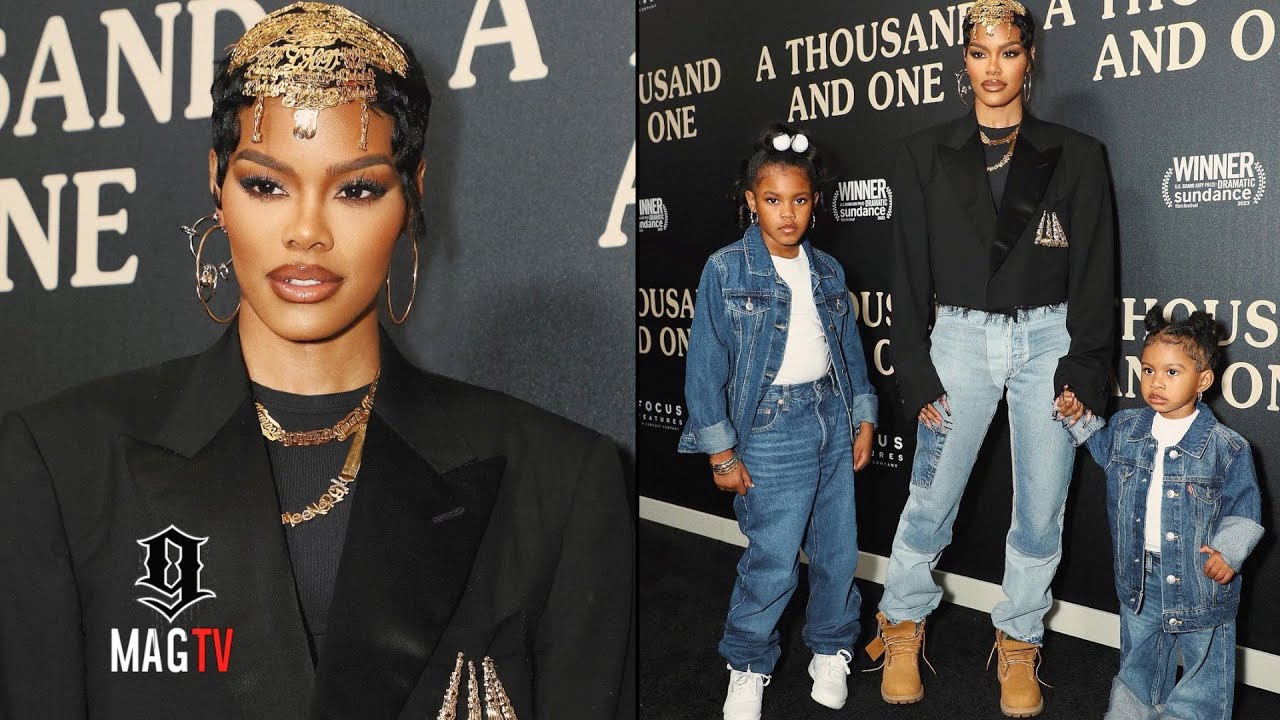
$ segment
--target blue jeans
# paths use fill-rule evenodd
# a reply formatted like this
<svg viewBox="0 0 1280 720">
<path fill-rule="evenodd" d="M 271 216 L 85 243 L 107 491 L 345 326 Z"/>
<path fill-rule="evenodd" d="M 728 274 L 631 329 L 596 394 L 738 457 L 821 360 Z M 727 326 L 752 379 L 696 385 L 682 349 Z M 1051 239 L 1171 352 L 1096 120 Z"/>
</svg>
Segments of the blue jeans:
<svg viewBox="0 0 1280 720">
<path fill-rule="evenodd" d="M 1174 633 L 1164 631 L 1161 594 L 1165 580 L 1158 555 L 1147 553 L 1145 557 L 1144 597 L 1137 613 L 1125 606 L 1121 606 L 1121 668 L 1113 683 L 1109 708 L 1104 720 L 1229 720 L 1232 713 L 1235 673 L 1236 630 L 1234 621 L 1198 631 Z M 1183 676 L 1175 682 L 1179 649 L 1182 657 Z"/>
<path fill-rule="evenodd" d="M 1044 631 L 1043 618 L 1052 605 L 1050 586 L 1060 560 L 1064 510 L 1075 454 L 1067 433 L 1053 417 L 1054 375 L 1059 359 L 1069 350 L 1065 305 L 1019 311 L 1016 317 L 942 306 L 931 335 L 931 358 L 946 391 L 951 415 L 935 402 L 945 421 L 941 430 L 919 424 L 909 496 L 895 534 L 880 608 L 891 622 L 920 621 L 938 606 L 943 593 L 930 574 L 952 538 L 952 525 L 980 447 L 1002 396 L 1007 392 L 1012 453 L 1013 509 L 1005 549 L 1004 597 L 991 612 L 995 627 L 1023 642 L 1041 643 Z"/>
<path fill-rule="evenodd" d="M 834 654 L 843 649 L 851 652 L 859 627 L 861 599 L 853 579 L 858 559 L 852 448 L 848 410 L 829 376 L 813 383 L 769 387 L 757 409 L 742 461 L 756 486 L 736 498 L 734 505 L 739 527 L 749 542 L 738 565 L 720 652 L 734 669 L 771 674 L 780 653 L 777 623 L 798 584 L 800 544 L 809 558 L 809 594 L 803 640 L 814 653 Z"/>
</svg>

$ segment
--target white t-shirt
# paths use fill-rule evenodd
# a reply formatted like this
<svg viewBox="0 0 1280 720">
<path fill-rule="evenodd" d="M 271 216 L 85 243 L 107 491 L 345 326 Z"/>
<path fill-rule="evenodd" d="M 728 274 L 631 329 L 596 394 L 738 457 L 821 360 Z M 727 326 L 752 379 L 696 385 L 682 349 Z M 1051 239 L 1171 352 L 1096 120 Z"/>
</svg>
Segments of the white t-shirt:
<svg viewBox="0 0 1280 720">
<path fill-rule="evenodd" d="M 784 258 L 771 255 L 776 271 L 791 290 L 791 301 L 787 340 L 781 366 L 773 384 L 784 385 L 813 382 L 824 376 L 830 367 L 831 359 L 813 295 L 809 260 L 802 248 L 796 258 Z"/>
<path fill-rule="evenodd" d="M 1161 512 L 1164 487 L 1163 461 L 1169 447 L 1180 442 L 1198 414 L 1198 410 L 1184 418 L 1173 420 L 1167 419 L 1159 413 L 1155 414 L 1152 427 L 1152 436 L 1157 440 L 1157 448 L 1154 459 L 1152 475 L 1147 494 L 1145 533 L 1145 547 L 1148 552 L 1160 553 L 1162 544 Z"/>
</svg>

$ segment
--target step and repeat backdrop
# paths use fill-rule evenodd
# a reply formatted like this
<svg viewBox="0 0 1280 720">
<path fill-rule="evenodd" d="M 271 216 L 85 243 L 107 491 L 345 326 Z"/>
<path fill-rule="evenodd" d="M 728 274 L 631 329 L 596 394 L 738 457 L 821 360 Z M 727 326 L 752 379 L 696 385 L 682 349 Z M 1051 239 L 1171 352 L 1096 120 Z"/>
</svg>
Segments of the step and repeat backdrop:
<svg viewBox="0 0 1280 720">
<path fill-rule="evenodd" d="M 730 186 L 755 134 L 772 120 L 800 123 L 825 155 L 836 179 L 827 189 L 812 241 L 843 262 L 855 301 L 872 381 L 882 400 L 873 464 L 858 476 L 858 523 L 862 550 L 886 556 L 908 490 L 916 424 L 897 399 L 890 329 L 894 313 L 887 272 L 892 253 L 895 191 L 888 179 L 898 138 L 966 112 L 957 94 L 956 75 L 963 69 L 961 20 L 970 5 L 921 0 L 771 3 L 754 0 L 639 0 L 637 236 L 637 440 L 640 495 L 731 518 L 731 497 L 714 489 L 704 456 L 677 455 L 675 448 L 685 416 L 683 387 L 686 353 L 699 273 L 709 253 L 740 238 Z M 1280 4 L 1265 0 L 1024 0 L 1040 27 L 1031 113 L 1093 135 L 1105 143 L 1114 184 L 1119 234 L 1118 336 L 1113 390 L 1116 408 L 1138 407 L 1142 316 L 1157 301 L 1182 316 L 1196 309 L 1212 312 L 1229 331 L 1219 383 L 1206 398 L 1219 419 L 1252 442 L 1263 491 L 1266 537 L 1245 568 L 1245 602 L 1240 617 L 1241 645 L 1280 654 L 1280 628 L 1267 601 L 1280 593 L 1280 380 L 1279 194 L 1267 177 L 1280 177 L 1280 36 Z M 999 584 L 1011 499 L 1007 419 L 1001 411 L 987 438 L 955 526 L 955 542 L 943 558 L 940 569 Z M 1059 599 L 1113 612 L 1104 480 L 1096 464 L 1080 458 L 1069 505 L 1065 555 L 1054 591 Z"/>
<path fill-rule="evenodd" d="M 406 325 L 392 332 L 408 355 L 428 369 L 510 393 L 591 426 L 634 453 L 632 332 L 634 256 L 634 9 L 629 3 L 537 0 L 347 0 L 346 7 L 405 39 L 425 67 L 434 101 L 426 148 L 425 210 L 428 226 L 415 306 Z M 188 240 L 178 229 L 213 211 L 207 182 L 213 59 L 266 13 L 288 4 L 282 0 L 93 0 L 0 0 L 0 411 L 17 407 L 95 377 L 202 350 L 221 332 L 196 302 Z M 225 242 L 210 251 L 225 258 Z"/>
</svg>

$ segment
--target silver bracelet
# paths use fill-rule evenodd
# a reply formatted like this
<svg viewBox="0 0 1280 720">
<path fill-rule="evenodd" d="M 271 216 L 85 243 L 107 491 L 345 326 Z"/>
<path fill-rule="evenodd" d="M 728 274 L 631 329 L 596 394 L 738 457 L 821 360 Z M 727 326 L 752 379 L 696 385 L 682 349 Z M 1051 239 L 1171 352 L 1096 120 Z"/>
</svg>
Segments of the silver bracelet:
<svg viewBox="0 0 1280 720">
<path fill-rule="evenodd" d="M 730 473 L 733 469 L 737 467 L 740 461 L 736 454 L 725 461 L 720 463 L 711 463 L 712 472 L 718 475 L 725 475 Z"/>
</svg>

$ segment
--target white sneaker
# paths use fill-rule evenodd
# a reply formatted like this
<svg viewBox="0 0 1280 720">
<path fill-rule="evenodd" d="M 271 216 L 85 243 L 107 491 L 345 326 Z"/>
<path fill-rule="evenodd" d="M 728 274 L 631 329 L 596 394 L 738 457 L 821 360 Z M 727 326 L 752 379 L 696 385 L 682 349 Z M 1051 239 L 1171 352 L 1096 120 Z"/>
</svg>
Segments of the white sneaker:
<svg viewBox="0 0 1280 720">
<path fill-rule="evenodd" d="M 763 688 L 771 682 L 771 676 L 748 671 L 738 671 L 728 666 L 731 672 L 727 695 L 723 708 L 723 720 L 760 720 L 763 694 Z"/>
<path fill-rule="evenodd" d="M 841 649 L 834 655 L 815 654 L 809 665 L 808 670 L 813 681 L 811 697 L 820 704 L 833 709 L 841 709 L 845 704 L 848 696 L 847 677 L 850 673 L 848 665 L 853 658 L 847 650 Z"/>
</svg>

